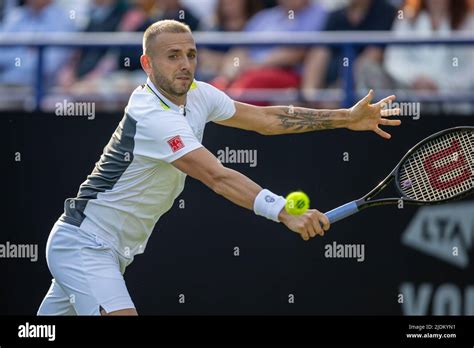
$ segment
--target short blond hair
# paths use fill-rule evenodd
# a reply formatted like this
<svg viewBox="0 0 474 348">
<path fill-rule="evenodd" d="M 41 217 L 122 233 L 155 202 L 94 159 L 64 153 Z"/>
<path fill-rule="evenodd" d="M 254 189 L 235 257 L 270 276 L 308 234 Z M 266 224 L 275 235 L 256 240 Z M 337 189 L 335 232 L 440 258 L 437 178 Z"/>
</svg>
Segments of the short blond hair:
<svg viewBox="0 0 474 348">
<path fill-rule="evenodd" d="M 151 46 L 150 48 L 152 42 L 155 37 L 162 33 L 191 33 L 191 30 L 187 24 L 174 20 L 161 20 L 152 24 L 148 27 L 144 33 L 143 40 L 143 54 L 151 54 Z"/>
</svg>

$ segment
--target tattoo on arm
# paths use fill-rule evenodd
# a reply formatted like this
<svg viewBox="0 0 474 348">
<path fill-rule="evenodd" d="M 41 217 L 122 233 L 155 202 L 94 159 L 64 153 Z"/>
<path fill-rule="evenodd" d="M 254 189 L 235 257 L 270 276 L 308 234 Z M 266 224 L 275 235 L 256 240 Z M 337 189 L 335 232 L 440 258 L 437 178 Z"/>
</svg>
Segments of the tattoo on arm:
<svg viewBox="0 0 474 348">
<path fill-rule="evenodd" d="M 335 127 L 334 120 L 334 111 L 328 110 L 315 110 L 289 107 L 289 108 L 282 107 L 277 111 L 276 115 L 280 121 L 280 125 L 283 129 L 287 129 L 295 131 L 306 131 L 317 130 L 330 129 Z"/>
</svg>

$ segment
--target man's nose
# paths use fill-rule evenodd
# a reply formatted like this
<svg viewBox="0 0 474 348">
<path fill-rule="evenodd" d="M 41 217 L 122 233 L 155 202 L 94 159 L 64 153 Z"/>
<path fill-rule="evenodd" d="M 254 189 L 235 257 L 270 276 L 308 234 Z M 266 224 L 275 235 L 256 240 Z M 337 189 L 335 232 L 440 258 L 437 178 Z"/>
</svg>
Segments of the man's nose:
<svg viewBox="0 0 474 348">
<path fill-rule="evenodd" d="M 190 70 L 191 65 L 190 64 L 189 60 L 186 56 L 186 58 L 182 60 L 182 63 L 180 69 L 182 71 L 186 71 Z"/>
</svg>

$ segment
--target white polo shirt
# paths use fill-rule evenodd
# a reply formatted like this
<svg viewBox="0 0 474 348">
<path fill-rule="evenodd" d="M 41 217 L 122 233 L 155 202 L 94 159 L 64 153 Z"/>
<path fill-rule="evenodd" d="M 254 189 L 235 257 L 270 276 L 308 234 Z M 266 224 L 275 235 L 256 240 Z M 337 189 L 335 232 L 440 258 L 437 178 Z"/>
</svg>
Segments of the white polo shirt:
<svg viewBox="0 0 474 348">
<path fill-rule="evenodd" d="M 76 198 L 70 198 L 65 201 L 65 211 L 60 220 L 94 233 L 111 243 L 120 255 L 133 259 L 134 255 L 142 253 L 154 227 L 160 217 L 172 207 L 174 201 L 184 188 L 186 174 L 174 167 L 171 162 L 200 147 L 206 122 L 224 120 L 233 116 L 235 112 L 234 101 L 222 92 L 207 83 L 194 81 L 187 95 L 186 105 L 184 109 L 174 104 L 161 94 L 148 78 L 146 84 L 136 88 L 131 96 L 123 118 L 105 148 L 93 171 L 81 186 Z"/>
</svg>

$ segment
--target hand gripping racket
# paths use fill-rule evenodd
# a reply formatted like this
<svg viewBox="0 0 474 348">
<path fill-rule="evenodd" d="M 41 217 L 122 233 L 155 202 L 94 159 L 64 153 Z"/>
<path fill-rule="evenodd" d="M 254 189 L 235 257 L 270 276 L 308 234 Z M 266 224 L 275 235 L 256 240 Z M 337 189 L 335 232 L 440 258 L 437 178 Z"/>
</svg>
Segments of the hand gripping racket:
<svg viewBox="0 0 474 348">
<path fill-rule="evenodd" d="M 388 176 L 373 189 L 363 197 L 343 205 L 325 213 L 331 223 L 336 222 L 369 207 L 381 205 L 396 204 L 401 200 L 404 204 L 425 205 L 437 204 L 460 199 L 472 193 L 474 188 L 474 127 L 455 127 L 438 132 L 424 139 L 409 150 Z M 393 180 L 400 197 L 373 199 L 379 193 Z"/>
</svg>

